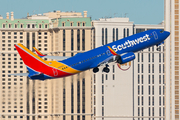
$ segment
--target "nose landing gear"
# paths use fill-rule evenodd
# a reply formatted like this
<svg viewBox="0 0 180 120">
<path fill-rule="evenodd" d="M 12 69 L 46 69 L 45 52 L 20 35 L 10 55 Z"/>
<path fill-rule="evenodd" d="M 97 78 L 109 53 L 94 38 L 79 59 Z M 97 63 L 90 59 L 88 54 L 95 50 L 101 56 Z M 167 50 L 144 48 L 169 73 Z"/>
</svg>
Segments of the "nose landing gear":
<svg viewBox="0 0 180 120">
<path fill-rule="evenodd" d="M 159 51 L 161 50 L 160 47 L 161 46 L 155 45 L 157 46 L 156 50 Z"/>
</svg>

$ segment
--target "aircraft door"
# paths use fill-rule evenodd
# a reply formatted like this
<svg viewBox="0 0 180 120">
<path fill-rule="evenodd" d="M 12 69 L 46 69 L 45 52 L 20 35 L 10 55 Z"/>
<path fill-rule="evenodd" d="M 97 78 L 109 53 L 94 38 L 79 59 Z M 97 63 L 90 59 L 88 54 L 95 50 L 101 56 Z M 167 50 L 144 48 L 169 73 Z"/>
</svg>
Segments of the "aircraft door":
<svg viewBox="0 0 180 120">
<path fill-rule="evenodd" d="M 58 70 L 53 68 L 53 70 L 52 68 L 54 76 L 57 76 L 58 74 Z"/>
<path fill-rule="evenodd" d="M 156 32 L 154 30 L 153 33 L 155 40 L 159 39 L 158 38 L 158 36 Z"/>
</svg>

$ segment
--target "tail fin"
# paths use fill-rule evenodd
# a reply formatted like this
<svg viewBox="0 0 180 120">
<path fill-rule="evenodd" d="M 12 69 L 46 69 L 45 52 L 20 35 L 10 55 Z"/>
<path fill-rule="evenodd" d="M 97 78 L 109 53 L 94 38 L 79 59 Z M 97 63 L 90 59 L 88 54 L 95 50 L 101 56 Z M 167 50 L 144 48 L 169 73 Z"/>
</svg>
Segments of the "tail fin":
<svg viewBox="0 0 180 120">
<path fill-rule="evenodd" d="M 45 62 L 45 60 L 44 60 L 40 57 L 31 51 L 21 44 L 20 43 L 16 45 L 15 44 L 16 49 L 20 55 L 23 61 L 27 67 L 28 71 L 29 71 L 29 75 L 27 76 L 32 77 L 30 76 L 41 74 L 41 69 L 42 71 L 41 67 L 43 62 Z"/>
<path fill-rule="evenodd" d="M 47 55 L 44 55 L 34 47 L 32 48 L 35 50 L 39 57 L 43 57 Z"/>
</svg>

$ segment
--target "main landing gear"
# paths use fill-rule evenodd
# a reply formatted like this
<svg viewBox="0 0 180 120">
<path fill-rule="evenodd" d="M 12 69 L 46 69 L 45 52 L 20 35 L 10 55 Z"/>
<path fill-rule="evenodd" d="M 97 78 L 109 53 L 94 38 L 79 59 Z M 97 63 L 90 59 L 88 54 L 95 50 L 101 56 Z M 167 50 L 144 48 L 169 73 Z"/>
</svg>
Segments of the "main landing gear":
<svg viewBox="0 0 180 120">
<path fill-rule="evenodd" d="M 103 72 L 109 73 L 110 69 L 108 68 L 109 66 L 110 65 L 106 64 L 106 67 L 103 68 Z"/>
<path fill-rule="evenodd" d="M 94 74 L 95 73 L 99 71 L 99 68 L 97 67 L 93 69 Z"/>
<path fill-rule="evenodd" d="M 109 73 L 110 69 L 108 68 L 109 66 L 107 63 L 106 65 L 103 69 L 103 72 Z M 100 68 L 96 67 L 94 69 L 93 67 L 93 72 L 96 73 L 100 70 L 98 69 Z"/>
</svg>

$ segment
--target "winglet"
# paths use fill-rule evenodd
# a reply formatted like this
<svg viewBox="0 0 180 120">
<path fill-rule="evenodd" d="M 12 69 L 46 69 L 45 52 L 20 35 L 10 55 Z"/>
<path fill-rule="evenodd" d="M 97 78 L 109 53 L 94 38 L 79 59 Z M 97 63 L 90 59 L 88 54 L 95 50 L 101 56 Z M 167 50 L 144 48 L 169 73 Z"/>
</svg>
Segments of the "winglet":
<svg viewBox="0 0 180 120">
<path fill-rule="evenodd" d="M 115 56 L 118 55 L 110 46 L 107 46 L 112 54 Z"/>
<path fill-rule="evenodd" d="M 44 55 L 34 47 L 33 48 L 36 52 L 38 55 L 38 56 L 43 57 L 47 55 Z"/>
</svg>

